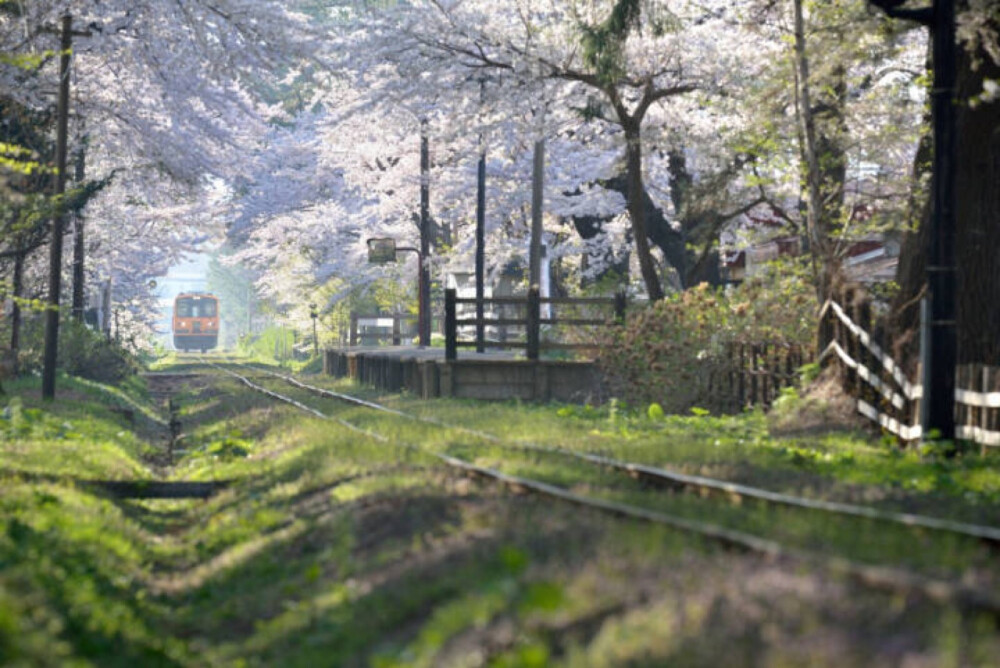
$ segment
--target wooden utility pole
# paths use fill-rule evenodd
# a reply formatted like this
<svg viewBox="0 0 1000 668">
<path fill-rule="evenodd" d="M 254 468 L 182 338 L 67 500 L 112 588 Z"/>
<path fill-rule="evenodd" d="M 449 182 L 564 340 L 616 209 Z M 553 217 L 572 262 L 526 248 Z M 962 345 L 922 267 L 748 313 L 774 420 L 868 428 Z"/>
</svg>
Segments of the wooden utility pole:
<svg viewBox="0 0 1000 668">
<path fill-rule="evenodd" d="M 65 205 L 62 200 L 65 190 L 67 163 L 68 122 L 69 108 L 69 74 L 72 43 L 72 19 L 70 15 L 64 15 L 61 22 L 60 80 L 57 113 L 56 175 L 54 193 L 56 201 L 56 211 L 52 225 L 50 245 L 49 288 L 47 304 L 42 387 L 43 399 L 54 400 L 57 358 L 62 259 L 62 246 L 65 223 Z"/>
</svg>

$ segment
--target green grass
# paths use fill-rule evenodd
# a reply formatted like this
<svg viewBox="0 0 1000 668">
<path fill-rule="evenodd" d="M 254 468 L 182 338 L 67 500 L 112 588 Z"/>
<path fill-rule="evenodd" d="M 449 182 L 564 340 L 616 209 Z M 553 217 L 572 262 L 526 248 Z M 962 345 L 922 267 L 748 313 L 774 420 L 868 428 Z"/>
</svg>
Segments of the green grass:
<svg viewBox="0 0 1000 668">
<path fill-rule="evenodd" d="M 35 380 L 7 384 L 15 402 L 0 429 L 0 665 L 316 666 L 563 665 L 890 665 L 914 656 L 927 665 L 987 665 L 1000 647 L 988 620 L 920 600 L 886 596 L 801 567 L 731 552 L 684 533 L 549 502 L 457 475 L 427 453 L 440 450 L 587 493 L 769 535 L 799 546 L 992 582 L 995 558 L 966 543 L 815 516 L 650 489 L 622 476 L 559 457 L 500 448 L 465 435 L 307 396 L 275 381 L 258 381 L 394 439 L 381 443 L 250 392 L 226 375 L 215 373 L 174 396 L 184 435 L 172 466 L 163 467 L 163 432 L 121 410 L 134 403 L 156 411 L 140 378 L 125 390 L 128 402 L 110 391 L 66 380 L 57 403 L 42 404 Z M 651 420 L 628 411 L 454 401 L 421 402 L 409 397 L 385 397 L 393 406 L 509 436 L 737 477 L 761 477 L 777 488 L 824 494 L 869 494 L 882 505 L 951 498 L 953 512 L 992 512 L 990 461 L 966 457 L 946 462 L 908 454 L 886 456 L 884 447 L 847 434 L 809 443 L 771 439 L 759 416 Z M 231 486 L 207 501 L 117 501 L 71 483 L 70 478 L 157 477 L 179 480 L 230 479 Z M 889 475 L 931 481 L 946 467 L 959 489 L 889 487 L 859 469 L 878 465 Z M 374 393 L 323 379 L 323 383 L 378 398 Z"/>
<path fill-rule="evenodd" d="M 461 400 L 424 401 L 404 395 L 381 396 L 374 391 L 320 376 L 309 379 L 311 383 L 376 400 L 384 399 L 387 405 L 407 412 L 503 436 L 513 442 L 521 441 L 597 453 L 630 461 L 669 468 L 686 473 L 720 478 L 784 492 L 876 505 L 888 509 L 917 512 L 988 523 L 1000 515 L 1000 452 L 967 452 L 952 459 L 914 448 L 904 449 L 883 443 L 869 433 L 837 431 L 819 435 L 776 437 L 769 434 L 765 417 L 757 411 L 737 416 L 668 416 L 651 420 L 646 412 L 617 406 L 587 407 L 501 402 L 487 404 Z M 381 419 L 364 408 L 340 409 L 336 413 L 366 426 Z M 281 383 L 267 383 L 276 390 Z M 287 384 L 282 391 L 295 392 Z"/>
</svg>

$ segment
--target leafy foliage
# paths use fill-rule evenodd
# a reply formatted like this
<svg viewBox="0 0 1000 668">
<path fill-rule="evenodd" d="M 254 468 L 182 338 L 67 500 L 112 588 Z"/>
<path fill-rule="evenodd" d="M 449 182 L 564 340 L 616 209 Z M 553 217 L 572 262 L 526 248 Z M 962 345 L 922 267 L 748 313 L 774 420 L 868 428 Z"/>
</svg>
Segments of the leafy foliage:
<svg viewBox="0 0 1000 668">
<path fill-rule="evenodd" d="M 732 290 L 714 289 L 705 284 L 670 297 L 629 315 L 623 328 L 613 330 L 601 353 L 600 364 L 611 380 L 613 393 L 634 404 L 658 403 L 662 410 L 671 413 L 687 413 L 691 408 L 713 404 L 708 382 L 711 377 L 722 378 L 735 369 L 738 361 L 733 359 L 733 345 L 764 343 L 783 347 L 796 346 L 806 352 L 813 346 L 815 298 L 810 286 L 794 278 L 783 278 L 773 282 L 753 281 Z"/>
</svg>

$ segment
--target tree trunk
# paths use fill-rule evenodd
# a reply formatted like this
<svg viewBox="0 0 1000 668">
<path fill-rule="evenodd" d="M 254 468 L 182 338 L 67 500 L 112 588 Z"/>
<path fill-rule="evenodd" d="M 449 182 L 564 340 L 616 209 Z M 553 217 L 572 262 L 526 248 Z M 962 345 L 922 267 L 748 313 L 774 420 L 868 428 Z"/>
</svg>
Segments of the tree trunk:
<svg viewBox="0 0 1000 668">
<path fill-rule="evenodd" d="M 892 354 L 911 378 L 915 377 L 919 355 L 920 302 L 926 283 L 926 253 L 929 240 L 929 222 L 931 214 L 931 201 L 927 188 L 929 181 L 933 148 L 930 130 L 922 133 L 914 160 L 911 184 L 912 191 L 907 206 L 906 218 L 907 226 L 902 242 L 896 276 L 899 291 L 893 302 L 891 314 L 891 325 L 893 341 Z M 924 125 L 929 129 L 931 123 L 929 108 L 924 117 Z"/>
<path fill-rule="evenodd" d="M 958 55 L 957 94 L 960 105 L 956 121 L 957 146 L 956 167 L 956 262 L 958 269 L 957 320 L 958 364 L 1000 365 L 1000 264 L 996 259 L 1000 246 L 1000 101 L 970 107 L 968 101 L 982 91 L 984 79 L 1000 79 L 1000 67 L 984 52 L 970 54 L 962 50 Z M 932 152 L 931 137 L 927 134 L 921 141 L 914 163 L 914 194 L 911 206 L 911 217 L 915 223 L 904 239 L 896 278 L 901 288 L 893 307 L 894 353 L 909 373 L 915 372 L 919 349 L 920 297 L 925 287 L 931 204 L 925 176 L 929 168 Z M 975 61 L 980 63 L 978 69 L 972 69 Z"/>
<path fill-rule="evenodd" d="M 1000 80 L 1000 66 L 984 51 L 970 55 L 963 50 L 959 55 L 957 83 L 960 104 L 957 116 L 956 205 L 956 222 L 955 255 L 958 272 L 957 334 L 958 342 L 958 364 L 975 364 L 1000 365 L 1000 238 L 1000 101 L 971 105 L 968 101 L 982 92 L 985 79 Z M 979 62 L 978 68 L 972 69 L 975 61 Z"/>
<path fill-rule="evenodd" d="M 640 126 L 636 123 L 624 123 L 626 147 L 627 206 L 632 224 L 637 256 L 642 276 L 650 301 L 663 300 L 664 294 L 651 252 L 646 223 L 646 213 L 644 203 L 645 192 L 642 174 L 642 152 Z"/>
<path fill-rule="evenodd" d="M 26 253 L 20 252 L 15 256 L 12 280 L 12 301 L 10 347 L 12 353 L 15 361 L 19 350 L 22 315 L 19 300 L 21 299 L 23 291 L 23 270 Z"/>
<path fill-rule="evenodd" d="M 814 101 L 811 94 L 810 64 L 807 52 L 802 0 L 794 0 L 794 51 L 796 67 L 797 93 L 802 158 L 805 166 L 807 216 L 806 225 L 809 249 L 812 256 L 818 298 L 821 303 L 831 297 L 839 280 L 840 268 L 832 237 L 843 208 L 844 182 L 846 175 L 846 160 L 843 148 L 843 106 L 846 94 L 846 85 L 843 70 L 835 72 L 833 81 L 827 86 L 816 86 L 820 93 Z M 820 340 L 821 347 L 827 342 Z"/>
</svg>

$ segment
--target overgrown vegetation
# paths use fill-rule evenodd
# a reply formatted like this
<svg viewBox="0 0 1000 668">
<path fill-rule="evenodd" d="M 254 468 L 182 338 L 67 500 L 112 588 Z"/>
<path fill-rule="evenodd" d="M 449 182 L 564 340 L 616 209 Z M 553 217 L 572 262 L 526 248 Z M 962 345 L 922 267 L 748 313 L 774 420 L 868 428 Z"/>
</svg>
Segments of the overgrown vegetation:
<svg viewBox="0 0 1000 668">
<path fill-rule="evenodd" d="M 912 659 L 931 665 L 986 665 L 1000 648 L 987 619 L 917 599 L 895 599 L 823 574 L 727 551 L 675 531 L 555 504 L 452 474 L 424 451 L 439 450 L 594 495 L 721 522 L 881 563 L 894 558 L 934 573 L 989 581 L 995 568 L 977 545 L 852 522 L 814 522 L 815 518 L 647 488 L 627 477 L 555 458 L 499 448 L 458 433 L 291 392 L 298 399 L 391 437 L 385 444 L 249 392 L 229 377 L 217 374 L 172 386 L 184 434 L 169 471 L 150 466 L 163 460 L 161 434 L 123 412 L 116 396 L 66 377 L 62 402 L 42 406 L 34 380 L 19 380 L 0 426 L 0 664 L 13 666 L 134 665 L 614 666 L 643 664 L 718 665 L 744 659 L 755 665 L 895 664 Z M 941 504 L 940 512 L 961 517 L 996 516 L 1000 483 L 985 459 L 971 453 L 951 460 L 874 446 L 858 436 L 840 433 L 811 441 L 772 438 L 761 415 L 677 417 L 618 402 L 600 408 L 458 401 L 423 402 L 406 396 L 385 398 L 398 408 L 502 434 L 706 473 L 831 496 L 887 494 L 880 504 Z M 159 470 L 175 480 L 233 480 L 232 486 L 207 501 L 118 501 L 71 482 L 71 478 L 150 478 Z M 128 386 L 127 398 L 154 413 L 163 409 L 147 401 L 165 388 Z"/>
<path fill-rule="evenodd" d="M 739 344 L 766 344 L 773 349 L 798 349 L 807 360 L 814 346 L 816 301 L 814 290 L 805 282 L 793 276 L 751 281 L 729 290 L 711 288 L 707 284 L 673 295 L 646 308 L 628 314 L 624 327 L 610 330 L 610 338 L 601 352 L 600 365 L 609 379 L 612 394 L 639 406 L 656 402 L 668 413 L 687 414 L 692 407 L 713 407 L 721 385 L 748 363 L 739 357 Z"/>
</svg>

